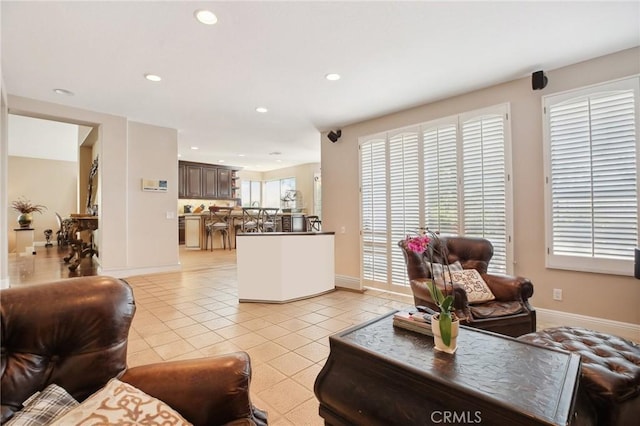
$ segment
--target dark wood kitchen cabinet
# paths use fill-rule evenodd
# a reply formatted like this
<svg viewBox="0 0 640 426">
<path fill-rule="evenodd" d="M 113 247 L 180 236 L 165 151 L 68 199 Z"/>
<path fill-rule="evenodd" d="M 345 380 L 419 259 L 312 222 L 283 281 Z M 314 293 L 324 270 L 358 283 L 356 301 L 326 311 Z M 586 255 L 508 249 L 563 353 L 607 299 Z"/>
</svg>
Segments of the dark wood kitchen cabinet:
<svg viewBox="0 0 640 426">
<path fill-rule="evenodd" d="M 181 163 L 179 163 L 178 170 L 178 183 L 179 181 L 178 188 L 178 198 L 186 198 L 187 191 L 186 188 L 186 181 L 187 183 L 186 174 L 186 165 Z"/>
<path fill-rule="evenodd" d="M 230 178 L 231 174 L 231 170 L 225 169 L 217 169 L 217 191 L 218 197 L 223 198 L 231 198 L 231 180 Z"/>
<path fill-rule="evenodd" d="M 218 169 L 214 167 L 202 167 L 202 173 L 203 177 L 202 184 L 202 198 L 216 198 L 220 197 L 218 190 Z"/>
<path fill-rule="evenodd" d="M 222 166 L 211 164 L 179 161 L 178 173 L 179 177 L 178 190 L 179 194 L 179 198 L 194 199 L 239 199 L 238 182 L 238 173 L 239 169 L 226 166 Z"/>
<path fill-rule="evenodd" d="M 202 167 L 190 165 L 186 165 L 186 192 L 185 194 L 186 198 L 202 198 L 202 181 L 203 183 L 202 174 Z"/>
<path fill-rule="evenodd" d="M 185 217 L 181 215 L 178 219 L 178 233 L 179 245 L 181 245 L 185 244 Z"/>
</svg>

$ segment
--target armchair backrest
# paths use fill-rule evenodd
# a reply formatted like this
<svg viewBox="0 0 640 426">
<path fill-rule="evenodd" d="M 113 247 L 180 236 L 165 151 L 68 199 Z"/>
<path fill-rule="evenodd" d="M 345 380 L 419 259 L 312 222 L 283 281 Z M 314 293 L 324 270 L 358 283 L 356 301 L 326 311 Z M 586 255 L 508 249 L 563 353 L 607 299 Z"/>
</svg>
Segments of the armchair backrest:
<svg viewBox="0 0 640 426">
<path fill-rule="evenodd" d="M 448 256 L 449 263 L 460 261 L 464 269 L 475 269 L 482 274 L 487 272 L 488 266 L 494 252 L 492 243 L 487 239 L 475 237 L 463 237 L 454 236 L 450 237 L 442 237 L 441 239 L 446 242 L 449 255 Z"/>
<path fill-rule="evenodd" d="M 459 260 L 464 269 L 475 269 L 482 273 L 487 273 L 488 265 L 493 255 L 493 244 L 488 240 L 483 238 L 452 236 L 439 236 L 440 240 L 442 244 L 446 244 L 448 255 L 447 257 L 449 264 Z M 431 278 L 428 266 L 428 258 L 422 253 L 416 253 L 407 249 L 404 245 L 404 240 L 401 240 L 398 244 L 402 249 L 407 267 L 408 278 L 411 280 Z M 434 263 L 443 263 L 443 259 L 436 254 L 433 260 Z"/>
<path fill-rule="evenodd" d="M 131 287 L 125 282 L 111 277 L 93 276 L 67 279 L 52 283 L 12 288 L 0 291 L 1 305 L 1 380 L 0 385 L 2 421 L 21 408 L 22 402 L 51 383 L 55 383 L 67 390 L 76 400 L 82 400 L 103 386 L 110 379 L 119 375 L 125 371 L 128 333 L 135 310 L 135 304 Z"/>
</svg>

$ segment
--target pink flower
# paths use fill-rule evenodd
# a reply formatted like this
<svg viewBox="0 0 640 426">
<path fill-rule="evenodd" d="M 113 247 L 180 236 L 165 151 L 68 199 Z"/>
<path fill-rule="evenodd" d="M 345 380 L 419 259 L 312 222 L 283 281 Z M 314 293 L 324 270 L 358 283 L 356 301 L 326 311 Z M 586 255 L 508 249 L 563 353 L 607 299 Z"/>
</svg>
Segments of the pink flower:
<svg viewBox="0 0 640 426">
<path fill-rule="evenodd" d="M 411 237 L 407 236 L 406 240 L 406 247 L 410 250 L 417 253 L 421 253 L 425 251 L 431 239 L 426 235 L 420 235 L 415 237 Z"/>
</svg>

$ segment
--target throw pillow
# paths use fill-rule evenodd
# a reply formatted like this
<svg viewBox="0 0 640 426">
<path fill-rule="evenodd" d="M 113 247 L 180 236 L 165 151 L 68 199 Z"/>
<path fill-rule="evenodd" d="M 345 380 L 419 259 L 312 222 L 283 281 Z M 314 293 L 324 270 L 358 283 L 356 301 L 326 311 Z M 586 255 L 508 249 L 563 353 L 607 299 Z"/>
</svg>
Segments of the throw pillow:
<svg viewBox="0 0 640 426">
<path fill-rule="evenodd" d="M 155 426 L 191 425 L 178 413 L 162 401 L 152 397 L 131 385 L 120 381 L 116 379 L 112 379 L 100 390 L 92 395 L 78 406 L 51 424 L 57 426 L 68 426 L 73 425 L 94 426 L 110 424 L 140 424 Z"/>
<path fill-rule="evenodd" d="M 41 391 L 34 394 L 23 403 L 23 409 L 15 414 L 5 425 L 10 426 L 32 426 L 48 424 L 56 418 L 66 413 L 79 404 L 78 402 L 61 387 L 55 384 L 51 384 Z"/>
<path fill-rule="evenodd" d="M 461 271 L 451 271 L 451 281 L 462 286 L 467 294 L 467 298 L 470 304 L 486 302 L 495 299 L 495 297 L 477 270 L 473 269 L 468 269 Z"/>
<path fill-rule="evenodd" d="M 437 280 L 442 279 L 443 275 L 443 270 L 446 274 L 445 275 L 446 280 L 449 281 L 448 276 L 447 270 L 452 272 L 455 271 L 462 271 L 463 267 L 459 261 L 451 263 L 447 269 L 445 265 L 438 263 L 431 263 L 433 264 L 427 262 L 427 265 L 431 273 L 431 276 Z"/>
</svg>

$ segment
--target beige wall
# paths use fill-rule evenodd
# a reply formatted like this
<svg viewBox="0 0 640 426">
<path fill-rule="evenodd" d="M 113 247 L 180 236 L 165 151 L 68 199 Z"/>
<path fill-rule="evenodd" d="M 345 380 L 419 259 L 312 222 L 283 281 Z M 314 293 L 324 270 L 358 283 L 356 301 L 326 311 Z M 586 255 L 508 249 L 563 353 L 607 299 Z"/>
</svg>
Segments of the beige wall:
<svg viewBox="0 0 640 426">
<path fill-rule="evenodd" d="M 321 148 L 322 164 L 323 230 L 336 231 L 336 274 L 360 280 L 360 270 L 358 141 L 359 137 L 506 102 L 510 103 L 513 154 L 514 214 L 514 247 L 515 273 L 532 279 L 536 290 L 532 302 L 536 307 L 632 323 L 640 324 L 640 284 L 635 278 L 600 274 L 545 269 L 542 128 L 541 96 L 640 73 L 640 48 L 635 48 L 560 69 L 546 72 L 550 84 L 542 91 L 532 91 L 528 77 L 371 120 L 343 127 L 341 140 L 332 144 L 323 133 Z M 552 301 L 552 288 L 563 288 L 563 301 Z"/>
<path fill-rule="evenodd" d="M 128 263 L 131 267 L 142 268 L 174 267 L 179 264 L 178 241 L 178 226 L 176 214 L 176 201 L 178 197 L 178 164 L 176 160 L 177 152 L 177 130 L 138 123 L 128 122 L 128 192 L 127 239 Z M 142 178 L 156 180 L 168 180 L 168 192 L 142 192 Z"/>
<path fill-rule="evenodd" d="M 7 188 L 8 170 L 8 133 L 7 129 L 8 117 L 8 109 L 4 82 L 2 76 L 2 70 L 0 65 L 0 230 L 5 230 L 8 226 L 8 216 L 7 212 L 8 202 Z M 2 234 L 0 234 L 0 288 L 4 288 L 8 286 L 8 238 L 2 238 Z"/>
<path fill-rule="evenodd" d="M 9 207 L 7 232 L 9 239 L 9 252 L 15 252 L 15 233 L 13 229 L 18 227 L 17 220 L 18 213 L 10 207 L 10 203 L 20 197 L 30 200 L 35 204 L 40 204 L 47 207 L 42 214 L 33 213 L 34 242 L 38 245 L 43 245 L 45 240 L 44 230 L 49 229 L 53 230 L 52 241 L 55 245 L 56 232 L 59 228 L 55 215 L 56 211 L 63 217 L 76 212 L 77 186 L 78 170 L 76 162 L 9 156 L 8 161 L 8 192 Z"/>
<path fill-rule="evenodd" d="M 177 131 L 169 129 L 129 122 L 126 118 L 15 96 L 8 96 L 8 110 L 17 114 L 90 126 L 98 129 L 93 155 L 99 154 L 98 184 L 99 190 L 98 200 L 100 215 L 99 243 L 100 259 L 99 273 L 119 277 L 142 273 L 161 272 L 179 269 L 177 242 L 177 227 L 176 206 L 178 178 L 177 167 Z M 153 175 L 168 180 L 169 192 L 164 194 L 148 194 L 141 191 L 141 177 L 153 178 Z M 171 241 L 171 244 L 155 244 L 160 241 Z M 146 195 L 160 195 L 160 198 L 150 198 Z M 153 143 L 154 137 L 158 139 L 158 146 Z M 167 219 L 168 211 L 172 217 Z"/>
</svg>

